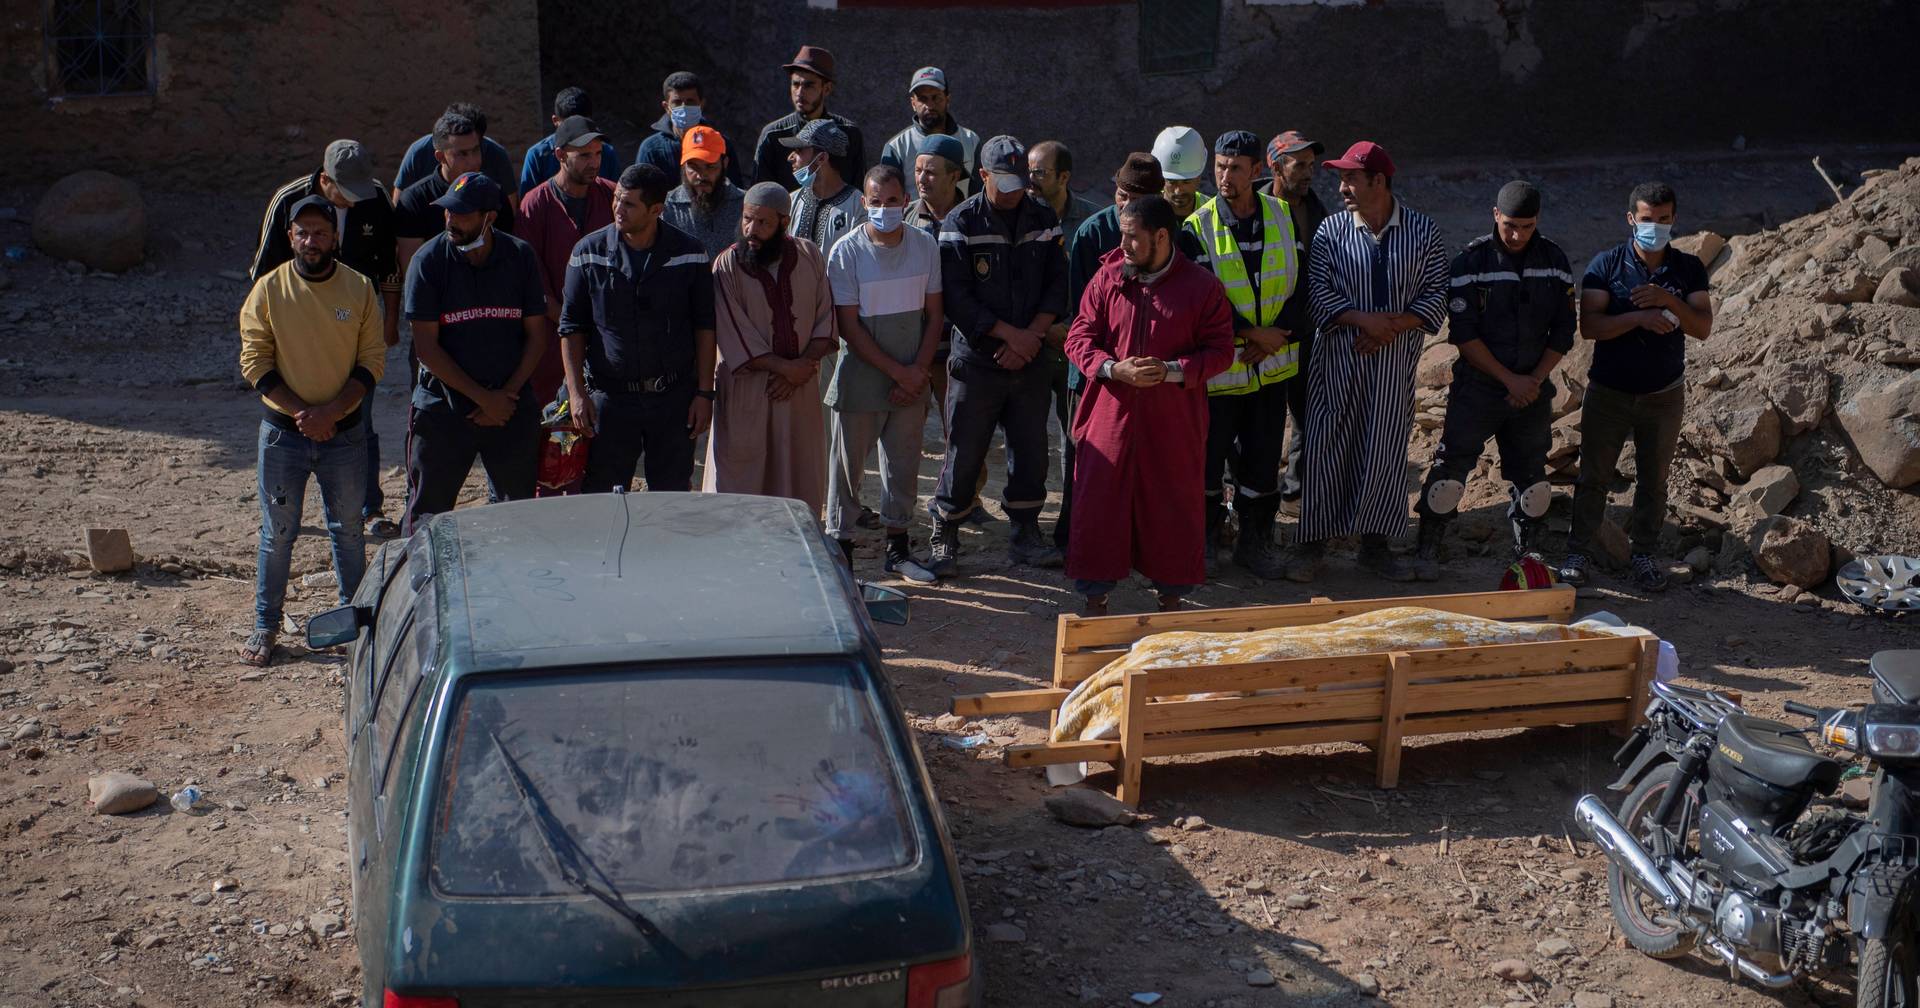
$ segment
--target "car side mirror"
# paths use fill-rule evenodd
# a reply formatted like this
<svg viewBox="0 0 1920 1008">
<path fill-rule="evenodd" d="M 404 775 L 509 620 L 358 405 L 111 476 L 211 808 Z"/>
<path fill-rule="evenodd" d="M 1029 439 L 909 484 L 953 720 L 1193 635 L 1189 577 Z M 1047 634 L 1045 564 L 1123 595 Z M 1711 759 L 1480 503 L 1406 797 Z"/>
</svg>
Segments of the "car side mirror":
<svg viewBox="0 0 1920 1008">
<path fill-rule="evenodd" d="M 326 648 L 350 643 L 357 639 L 361 629 L 372 623 L 372 609 L 350 605 L 334 608 L 309 619 L 306 629 L 307 647 L 314 649 Z"/>
<path fill-rule="evenodd" d="M 869 617 L 876 622 L 894 625 L 906 625 L 909 620 L 909 596 L 898 590 L 861 581 L 860 586 L 862 599 Z"/>
</svg>

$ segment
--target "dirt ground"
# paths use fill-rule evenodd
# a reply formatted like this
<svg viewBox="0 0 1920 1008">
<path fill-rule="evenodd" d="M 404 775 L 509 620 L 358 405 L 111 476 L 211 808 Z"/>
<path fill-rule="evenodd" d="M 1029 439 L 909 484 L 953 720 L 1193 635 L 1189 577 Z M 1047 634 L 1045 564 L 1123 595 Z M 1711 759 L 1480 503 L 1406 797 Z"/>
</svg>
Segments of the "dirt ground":
<svg viewBox="0 0 1920 1008">
<path fill-rule="evenodd" d="M 359 998 L 344 838 L 346 807 L 338 658 L 288 647 L 273 668 L 250 671 L 233 655 L 249 624 L 258 507 L 252 474 L 257 402 L 236 380 L 234 318 L 263 193 L 215 197 L 150 194 L 160 253 L 149 267 L 121 277 L 74 274 L 38 256 L 0 270 L 0 902 L 0 1005 L 349 1005 Z M 1769 994 L 1698 962 L 1656 963 L 1624 948 L 1609 924 L 1601 857 L 1571 829 L 1572 802 L 1611 781 L 1614 739 L 1601 730 L 1543 729 L 1412 741 L 1398 791 L 1375 791 L 1368 752 L 1340 745 L 1154 763 L 1146 772 L 1145 824 L 1093 832 L 1061 825 L 1043 810 L 1044 778 L 999 763 L 1004 745 L 1041 738 L 1042 717 L 965 722 L 943 715 L 953 694 L 1035 685 L 1048 675 L 1055 617 L 1078 602 L 1061 573 L 1006 566 L 1003 523 L 965 533 L 964 579 L 914 592 L 912 624 L 880 628 L 891 670 L 917 726 L 963 862 L 992 1005 L 1126 1005 L 1267 1005 L 1821 1005 L 1849 1003 L 1850 976 Z M 1862 615 L 1828 588 L 1791 602 L 1742 578 L 1699 581 L 1650 597 L 1604 577 L 1582 594 L 1581 613 L 1605 608 L 1672 641 L 1687 679 L 1739 690 L 1764 714 L 1789 697 L 1837 705 L 1866 699 L 1866 658 L 1878 649 L 1920 646 L 1913 622 Z M 1622 237 L 1618 209 L 1631 182 L 1660 173 L 1681 191 L 1683 219 L 1737 233 L 1815 209 L 1826 191 L 1798 151 L 1628 163 L 1523 166 L 1547 186 L 1549 226 L 1577 263 Z M 1315 586 L 1263 584 L 1229 565 L 1193 598 L 1203 607 L 1405 594 L 1360 573 L 1341 552 Z M 1478 168 L 1406 181 L 1407 201 L 1439 215 L 1456 243 L 1477 233 L 1504 173 Z M 85 780 L 108 769 L 138 773 L 169 792 L 191 780 L 208 792 L 208 811 L 179 815 L 164 803 L 125 818 L 92 814 Z M 332 605 L 331 589 L 299 585 L 328 564 L 313 493 L 287 611 L 299 618 Z M 131 575 L 97 576 L 85 570 L 81 528 L 127 527 L 143 563 Z M 375 403 L 394 512 L 405 382 L 393 368 Z M 1492 588 L 1504 566 L 1491 554 L 1456 560 L 1440 590 Z M 1537 981 L 1501 982 L 1487 968 L 1504 957 L 1529 962 Z M 1151 595 L 1137 584 L 1115 592 L 1115 612 L 1148 609 Z M 1845 152 L 1850 168 L 1896 163 L 1909 151 Z M 880 579 L 878 539 L 862 543 L 857 572 Z M 27 243 L 24 223 L 0 219 L 0 246 Z M 33 192 L 0 192 L 0 206 L 30 207 Z M 930 439 L 923 497 L 940 462 Z M 1468 519 L 1490 530 L 1498 514 L 1488 507 Z"/>
</svg>

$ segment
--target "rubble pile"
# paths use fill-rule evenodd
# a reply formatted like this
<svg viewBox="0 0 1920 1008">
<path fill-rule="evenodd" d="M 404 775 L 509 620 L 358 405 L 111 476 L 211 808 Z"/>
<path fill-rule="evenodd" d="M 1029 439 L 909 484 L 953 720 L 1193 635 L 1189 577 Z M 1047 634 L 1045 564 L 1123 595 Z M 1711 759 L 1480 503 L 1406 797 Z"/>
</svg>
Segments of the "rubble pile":
<svg viewBox="0 0 1920 1008">
<path fill-rule="evenodd" d="M 1834 206 L 1766 231 L 1727 239 L 1707 231 L 1675 239 L 1674 246 L 1700 256 L 1709 266 L 1716 317 L 1710 340 L 1689 343 L 1687 417 L 1670 480 L 1670 521 L 1663 546 L 1669 556 L 1688 556 L 1693 575 L 1743 576 L 1755 571 L 1776 584 L 1816 588 L 1855 553 L 1920 553 L 1920 343 L 1920 157 L 1894 170 L 1869 171 L 1861 185 Z M 1578 469 L 1580 404 L 1592 343 L 1582 340 L 1557 372 L 1550 470 L 1555 484 L 1569 493 Z M 1440 341 L 1428 348 L 1418 371 L 1413 459 L 1429 458 L 1443 420 L 1453 349 Z M 1505 503 L 1490 445 L 1464 507 Z M 1600 538 L 1601 563 L 1624 564 L 1625 538 L 1610 519 Z M 1567 528 L 1567 500 L 1559 497 L 1551 521 L 1558 530 Z M 1632 477 L 1635 457 L 1630 442 L 1617 468 Z M 1615 494 L 1616 506 L 1630 501 L 1630 491 Z"/>
</svg>

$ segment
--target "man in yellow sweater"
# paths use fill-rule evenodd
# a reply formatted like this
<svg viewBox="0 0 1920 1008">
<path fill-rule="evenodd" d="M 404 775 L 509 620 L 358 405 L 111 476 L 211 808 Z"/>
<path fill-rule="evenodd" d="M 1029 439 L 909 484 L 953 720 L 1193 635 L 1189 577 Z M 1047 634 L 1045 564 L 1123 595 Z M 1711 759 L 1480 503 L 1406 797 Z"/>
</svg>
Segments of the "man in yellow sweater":
<svg viewBox="0 0 1920 1008">
<path fill-rule="evenodd" d="M 264 408 L 258 436 L 258 496 L 262 515 L 257 563 L 255 624 L 241 654 L 252 665 L 270 664 L 281 620 L 292 549 L 300 526 L 308 477 L 318 481 L 341 602 L 347 604 L 365 573 L 365 549 L 359 510 L 366 492 L 366 431 L 360 421 L 360 403 L 372 393 L 385 367 L 381 301 L 373 281 L 336 261 L 335 212 L 323 196 L 304 198 L 291 209 L 288 235 L 295 257 L 258 278 L 240 312 L 242 374 L 261 394 Z"/>
</svg>

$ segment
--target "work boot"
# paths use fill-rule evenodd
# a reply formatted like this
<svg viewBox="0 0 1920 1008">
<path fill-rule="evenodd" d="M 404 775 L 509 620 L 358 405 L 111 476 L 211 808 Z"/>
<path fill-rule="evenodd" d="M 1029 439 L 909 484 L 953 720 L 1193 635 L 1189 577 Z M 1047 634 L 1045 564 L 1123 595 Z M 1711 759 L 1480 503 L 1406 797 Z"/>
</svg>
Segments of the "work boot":
<svg viewBox="0 0 1920 1008">
<path fill-rule="evenodd" d="M 929 558 L 926 568 L 937 577 L 945 577 L 955 573 L 959 548 L 959 531 L 957 523 L 934 514 L 931 520 L 932 528 Z"/>
<path fill-rule="evenodd" d="M 1061 550 L 1048 541 L 1041 531 L 1037 522 L 1031 518 L 1016 522 L 1014 534 L 1009 544 L 1009 558 L 1016 564 L 1038 567 L 1059 567 L 1064 563 Z"/>
<path fill-rule="evenodd" d="M 1242 514 L 1240 535 L 1233 551 L 1233 560 L 1235 564 L 1265 580 L 1276 580 L 1285 576 L 1286 565 L 1275 544 L 1273 521 Z"/>
<path fill-rule="evenodd" d="M 1184 608 L 1182 596 L 1176 595 L 1158 594 L 1158 612 L 1172 612 L 1179 611 Z"/>
<path fill-rule="evenodd" d="M 1433 519 L 1421 519 L 1417 544 L 1412 565 L 1417 580 L 1428 582 L 1439 580 L 1441 572 L 1440 548 L 1445 535 L 1446 523 Z"/>
<path fill-rule="evenodd" d="M 1324 565 L 1325 555 L 1325 542 L 1320 540 L 1297 544 L 1290 559 L 1286 563 L 1284 574 L 1286 579 L 1298 583 L 1310 583 L 1318 578 Z"/>
<path fill-rule="evenodd" d="M 1081 615 L 1088 617 L 1099 617 L 1108 615 L 1109 609 L 1108 595 L 1085 596 Z"/>
<path fill-rule="evenodd" d="M 1416 573 L 1412 563 L 1405 557 L 1393 553 L 1386 536 L 1378 534 L 1363 534 L 1358 560 L 1360 566 L 1387 580 L 1398 582 L 1415 581 Z"/>
<path fill-rule="evenodd" d="M 1540 554 L 1539 541 L 1545 522 L 1538 519 L 1517 518 L 1511 521 L 1512 531 L 1516 557 Z"/>
</svg>

